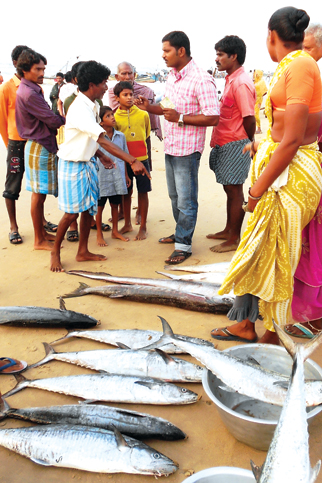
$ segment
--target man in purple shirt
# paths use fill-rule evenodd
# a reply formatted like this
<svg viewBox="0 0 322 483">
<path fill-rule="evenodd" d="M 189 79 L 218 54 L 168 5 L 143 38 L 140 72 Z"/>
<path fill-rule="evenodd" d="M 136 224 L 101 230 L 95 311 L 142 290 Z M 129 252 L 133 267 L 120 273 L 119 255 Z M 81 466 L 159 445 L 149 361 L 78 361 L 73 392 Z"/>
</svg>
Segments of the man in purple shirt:
<svg viewBox="0 0 322 483">
<path fill-rule="evenodd" d="M 41 250 L 53 250 L 50 240 L 55 238 L 47 234 L 43 225 L 44 213 L 44 204 L 47 194 L 58 195 L 57 173 L 57 158 L 56 154 L 58 150 L 56 139 L 57 129 L 66 122 L 62 116 L 54 114 L 46 102 L 41 88 L 39 84 L 43 83 L 46 61 L 45 57 L 29 48 L 21 53 L 17 65 L 17 71 L 22 80 L 17 91 L 16 104 L 16 122 L 19 135 L 27 140 L 25 152 L 26 189 L 32 192 L 31 201 L 31 213 L 34 229 L 34 248 Z"/>
</svg>

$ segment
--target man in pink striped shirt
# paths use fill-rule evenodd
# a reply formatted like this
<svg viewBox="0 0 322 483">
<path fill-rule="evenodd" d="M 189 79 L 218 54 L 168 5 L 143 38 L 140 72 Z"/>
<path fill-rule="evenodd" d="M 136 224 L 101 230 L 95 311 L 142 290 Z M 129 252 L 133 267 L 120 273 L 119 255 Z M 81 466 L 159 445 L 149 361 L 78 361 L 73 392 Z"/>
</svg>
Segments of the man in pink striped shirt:
<svg viewBox="0 0 322 483">
<path fill-rule="evenodd" d="M 169 264 L 180 264 L 191 255 L 192 238 L 196 224 L 198 207 L 198 173 L 201 155 L 204 149 L 207 126 L 215 126 L 219 119 L 219 107 L 214 79 L 208 73 L 197 66 L 191 56 L 189 39 L 185 33 L 180 31 L 172 31 L 162 39 L 163 45 L 163 57 L 167 66 L 172 68 L 166 82 L 165 98 L 171 101 L 171 108 L 163 108 L 159 105 L 150 105 L 147 99 L 141 97 L 141 102 L 138 106 L 152 113 L 164 116 L 164 143 L 166 174 L 169 196 L 172 203 L 172 210 L 176 225 L 174 234 L 160 239 L 159 243 L 175 243 L 175 251 L 164 261 Z"/>
</svg>

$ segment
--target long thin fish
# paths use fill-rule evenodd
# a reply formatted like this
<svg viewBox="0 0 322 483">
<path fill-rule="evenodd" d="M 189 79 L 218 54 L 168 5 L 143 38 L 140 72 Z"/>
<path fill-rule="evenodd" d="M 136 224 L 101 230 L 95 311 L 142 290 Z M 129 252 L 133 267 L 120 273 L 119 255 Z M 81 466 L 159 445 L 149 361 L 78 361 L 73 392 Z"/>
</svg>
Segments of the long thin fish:
<svg viewBox="0 0 322 483">
<path fill-rule="evenodd" d="M 26 428 L 0 429 L 0 445 L 28 458 L 39 465 L 61 467 L 101 473 L 124 473 L 160 476 L 172 474 L 179 466 L 166 456 L 143 443 L 123 435 L 115 429 L 111 431 L 83 426 L 57 425 L 47 425 Z"/>
<path fill-rule="evenodd" d="M 65 273 L 75 275 L 76 275 L 96 280 L 100 280 L 113 283 L 129 285 L 138 285 L 158 287 L 181 292 L 184 293 L 189 293 L 198 294 L 210 298 L 217 294 L 216 288 L 211 284 L 200 282 L 191 282 L 179 279 L 175 280 L 153 279 L 147 278 L 125 277 L 116 277 L 103 272 L 89 272 L 77 270 L 72 270 Z"/>
<path fill-rule="evenodd" d="M 29 367 L 37 367 L 50 361 L 55 360 L 66 362 L 89 368 L 95 370 L 121 375 L 144 377 L 150 377 L 169 382 L 201 382 L 202 378 L 203 368 L 185 360 L 177 358 L 173 358 L 159 349 L 148 351 L 139 351 L 127 349 L 96 350 L 72 352 L 58 353 L 48 343 L 43 343 L 46 351 L 45 358 Z"/>
<path fill-rule="evenodd" d="M 28 421 L 39 424 L 67 424 L 88 426 L 111 430 L 113 426 L 119 430 L 122 434 L 138 439 L 147 439 L 151 438 L 171 441 L 185 439 L 186 434 L 170 422 L 162 418 L 143 413 L 96 404 L 79 404 L 56 406 L 23 408 L 19 409 L 10 407 L 4 399 L 0 397 L 0 420 L 7 418 L 11 418 Z"/>
<path fill-rule="evenodd" d="M 309 455 L 309 438 L 307 424 L 307 417 L 305 401 L 304 370 L 304 362 L 309 356 L 322 342 L 322 334 L 305 344 L 295 344 L 291 338 L 281 329 L 274 323 L 275 329 L 281 341 L 293 359 L 293 369 L 288 391 L 278 424 L 275 430 L 273 439 L 270 446 L 265 462 L 261 468 L 257 467 L 251 462 L 256 481 L 259 483 L 299 482 L 304 483 L 312 483 L 317 479 L 321 464 L 321 460 L 316 464 L 313 470 L 311 469 Z"/>
<path fill-rule="evenodd" d="M 193 356 L 218 377 L 222 380 L 224 384 L 233 390 L 254 399 L 258 399 L 265 402 L 282 406 L 284 402 L 286 394 L 286 389 L 277 384 L 290 378 L 268 370 L 255 363 L 240 359 L 225 352 L 218 351 L 213 347 L 203 347 L 181 340 L 178 336 L 174 336 L 171 328 L 167 322 L 160 316 L 164 331 L 163 337 L 157 342 L 146 347 L 146 349 L 161 348 L 163 343 L 167 343 L 172 342 Z M 306 403 L 307 406 L 314 406 L 322 403 L 322 381 L 309 381 L 305 383 Z"/>
<path fill-rule="evenodd" d="M 80 283 L 80 287 L 71 293 L 63 295 L 63 298 L 75 297 L 92 294 L 105 296 L 111 298 L 121 298 L 133 301 L 146 303 L 161 304 L 194 311 L 218 314 L 219 313 L 227 313 L 233 304 L 233 298 L 229 296 L 214 296 L 211 298 L 200 295 L 189 293 L 184 293 L 177 291 L 160 287 L 137 285 L 119 285 L 117 286 L 107 285 L 96 287 L 90 287 L 86 284 Z"/>
<path fill-rule="evenodd" d="M 162 332 L 157 331 L 134 329 L 116 329 L 112 330 L 107 330 L 73 331 L 70 332 L 65 336 L 52 342 L 51 344 L 59 342 L 73 337 L 84 338 L 116 346 L 120 342 L 132 349 L 141 349 L 150 344 L 158 341 L 162 336 Z M 206 340 L 182 335 L 178 335 L 181 339 L 189 341 L 200 345 L 204 345 L 212 347 L 212 343 Z M 171 343 L 162 346 L 162 351 L 171 354 L 180 354 L 185 352 Z"/>
<path fill-rule="evenodd" d="M 164 267 L 167 270 L 178 271 L 182 271 L 198 273 L 204 273 L 208 272 L 226 273 L 229 267 L 230 263 L 231 262 L 222 262 L 218 263 L 203 265 L 181 266 L 168 265 Z"/>
<path fill-rule="evenodd" d="M 66 376 L 33 380 L 26 379 L 21 375 L 16 375 L 16 379 L 19 381 L 16 387 L 6 393 L 3 397 L 8 397 L 25 388 L 30 387 L 80 397 L 86 400 L 141 404 L 168 405 L 172 405 L 190 404 L 196 402 L 200 398 L 197 394 L 185 388 L 169 383 L 162 382 L 152 378 L 143 378 L 131 376 L 122 376 L 110 374 L 85 374 L 87 375 Z"/>
<path fill-rule="evenodd" d="M 156 273 L 160 274 L 169 278 L 177 281 L 182 280 L 180 281 L 200 282 L 214 285 L 214 293 L 217 294 L 219 288 L 223 282 L 225 277 L 225 273 L 219 272 L 214 272 L 192 273 L 184 275 L 175 275 L 175 274 L 157 271 Z"/>
<path fill-rule="evenodd" d="M 94 318 L 84 314 L 68 310 L 66 308 L 64 301 L 60 298 L 60 309 L 56 309 L 44 307 L 26 306 L 0 307 L 0 325 L 20 326 L 29 327 L 52 327 L 74 329 L 88 328 L 93 327 L 100 323 Z"/>
</svg>

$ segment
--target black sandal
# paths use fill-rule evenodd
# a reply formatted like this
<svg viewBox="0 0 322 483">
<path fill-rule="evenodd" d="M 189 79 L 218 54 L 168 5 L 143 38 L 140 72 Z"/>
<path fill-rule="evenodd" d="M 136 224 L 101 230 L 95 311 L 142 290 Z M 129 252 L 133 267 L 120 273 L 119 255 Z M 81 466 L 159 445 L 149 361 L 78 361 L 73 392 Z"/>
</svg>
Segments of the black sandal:
<svg viewBox="0 0 322 483">
<path fill-rule="evenodd" d="M 69 230 L 71 231 L 67 231 L 67 233 L 66 237 L 67 241 L 71 242 L 75 242 L 79 241 L 79 235 L 78 230 Z"/>
<path fill-rule="evenodd" d="M 165 262 L 166 263 L 170 265 L 174 265 L 179 264 L 183 262 L 192 255 L 192 254 L 193 253 L 180 250 L 175 250 Z M 179 260 L 173 260 L 177 258 L 183 258 Z"/>
</svg>

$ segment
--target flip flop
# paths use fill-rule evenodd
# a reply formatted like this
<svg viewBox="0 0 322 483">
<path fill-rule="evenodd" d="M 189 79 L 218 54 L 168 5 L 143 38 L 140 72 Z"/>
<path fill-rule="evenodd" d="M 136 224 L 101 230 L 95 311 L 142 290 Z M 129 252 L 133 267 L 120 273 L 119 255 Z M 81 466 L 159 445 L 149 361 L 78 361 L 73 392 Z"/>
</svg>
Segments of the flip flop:
<svg viewBox="0 0 322 483">
<path fill-rule="evenodd" d="M 75 242 L 79 241 L 79 235 L 78 230 L 69 230 L 71 231 L 67 231 L 66 237 L 67 241 L 71 242 Z"/>
<path fill-rule="evenodd" d="M 9 234 L 9 240 L 11 244 L 16 245 L 23 243 L 22 238 L 18 232 L 19 231 L 15 231 L 10 233 Z"/>
<path fill-rule="evenodd" d="M 183 262 L 193 254 L 190 252 L 179 250 L 175 250 L 165 262 L 166 263 L 170 265 L 173 265 L 180 264 Z M 181 259 L 176 261 L 172 260 L 179 257 L 183 258 Z"/>
<path fill-rule="evenodd" d="M 211 333 L 211 337 L 215 339 L 220 340 L 235 341 L 249 343 L 253 343 L 257 342 L 258 338 L 257 336 L 253 339 L 251 340 L 247 339 L 231 334 L 226 327 L 226 328 L 213 329 L 216 330 L 221 330 L 224 334 L 225 332 L 226 336 L 222 336 L 218 335 L 218 336 L 213 335 L 213 330 Z"/>
<path fill-rule="evenodd" d="M 159 243 L 164 244 L 171 244 L 175 243 L 175 236 L 173 233 L 172 235 L 165 237 L 163 237 L 159 239 Z"/>
<path fill-rule="evenodd" d="M 56 233 L 58 228 L 58 225 L 50 222 L 51 221 L 47 221 L 45 225 L 44 224 L 44 229 L 48 232 Z"/>
<path fill-rule="evenodd" d="M 284 332 L 293 337 L 308 339 L 312 339 L 318 335 L 320 331 L 317 330 L 319 329 L 316 329 L 318 332 L 315 334 L 309 329 L 301 324 L 302 323 L 297 323 L 293 324 L 288 324 L 285 326 L 284 327 Z M 302 331 L 302 335 L 298 334 L 295 334 L 287 330 L 287 325 L 291 325 L 297 328 L 301 331 Z"/>
<path fill-rule="evenodd" d="M 107 232 L 105 231 L 110 231 L 111 229 L 110 225 L 103 223 L 102 224 L 102 231 Z M 90 229 L 97 230 L 97 228 L 96 223 L 90 227 L 92 228 Z"/>
<path fill-rule="evenodd" d="M 7 357 L 1 357 L 0 360 L 0 374 L 11 374 L 20 372 L 24 370 L 27 366 L 27 362 L 23 361 L 21 361 Z M 2 363 L 2 361 L 9 361 L 6 363 Z"/>
</svg>

